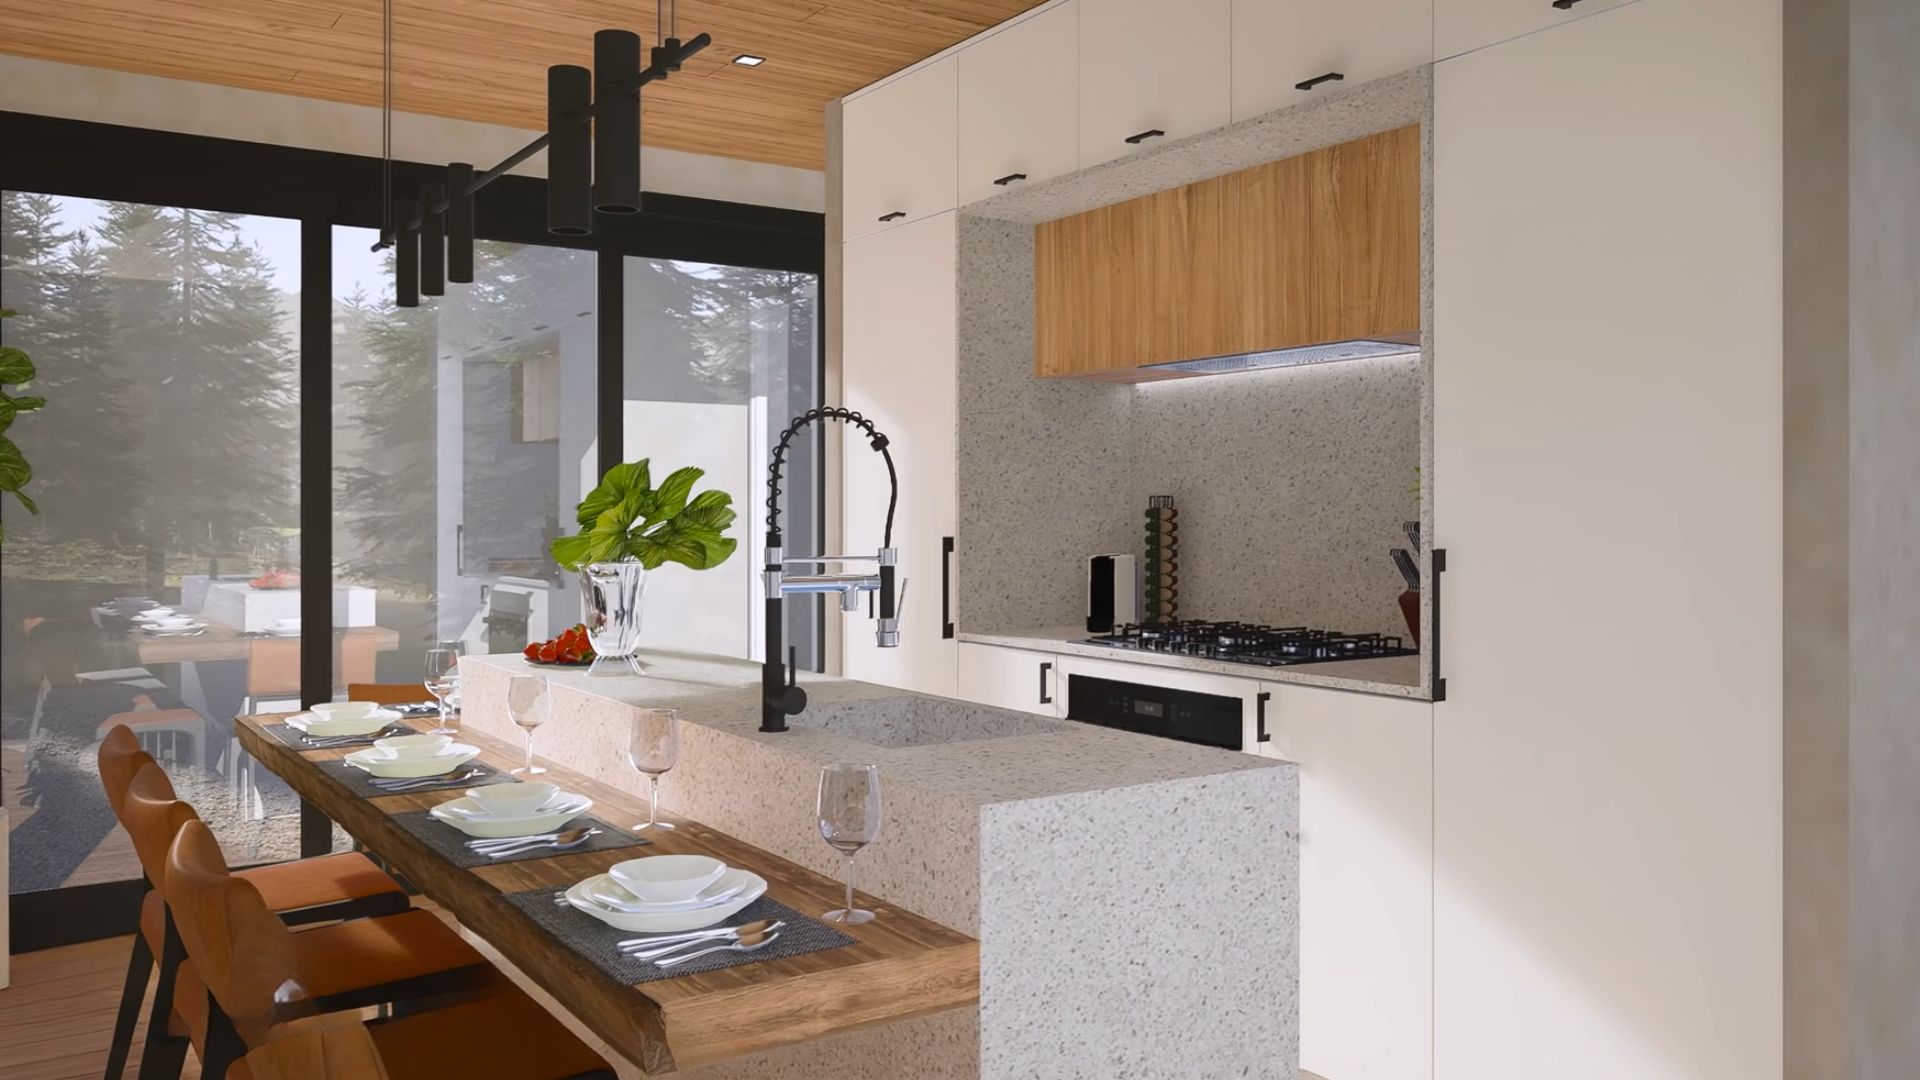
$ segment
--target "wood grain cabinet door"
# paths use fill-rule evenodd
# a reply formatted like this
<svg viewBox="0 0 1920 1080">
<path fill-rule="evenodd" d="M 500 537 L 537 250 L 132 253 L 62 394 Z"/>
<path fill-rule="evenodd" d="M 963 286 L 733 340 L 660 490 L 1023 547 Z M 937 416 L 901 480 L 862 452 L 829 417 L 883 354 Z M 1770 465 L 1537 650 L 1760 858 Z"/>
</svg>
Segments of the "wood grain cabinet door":
<svg viewBox="0 0 1920 1080">
<path fill-rule="evenodd" d="M 1133 379 L 1163 377 L 1149 365 L 1376 337 L 1409 338 L 1420 331 L 1419 292 L 1420 132 L 1411 126 L 1039 225 L 1035 232 L 1036 375 Z"/>
<path fill-rule="evenodd" d="M 1421 66 L 1433 58 L 1433 0 L 1234 0 L 1232 15 L 1232 119 L 1237 121 L 1311 100 L 1316 96 Z"/>
<path fill-rule="evenodd" d="M 1079 165 L 1084 168 L 1225 125 L 1231 116 L 1231 90 L 1227 47 L 1232 35 L 1230 0 L 1080 0 Z"/>
<path fill-rule="evenodd" d="M 957 58 L 949 57 L 847 100 L 843 109 L 843 240 L 848 240 L 955 208 Z"/>
<path fill-rule="evenodd" d="M 964 205 L 1018 187 L 1073 172 L 1077 167 L 1078 0 L 1071 1 L 1014 24 L 964 49 L 959 55 L 959 204 Z"/>
</svg>

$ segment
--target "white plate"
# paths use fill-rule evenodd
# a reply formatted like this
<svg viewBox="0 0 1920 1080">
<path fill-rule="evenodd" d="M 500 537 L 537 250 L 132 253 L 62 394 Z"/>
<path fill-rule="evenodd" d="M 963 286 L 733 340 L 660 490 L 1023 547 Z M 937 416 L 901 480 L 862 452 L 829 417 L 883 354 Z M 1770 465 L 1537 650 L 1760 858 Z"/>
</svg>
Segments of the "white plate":
<svg viewBox="0 0 1920 1080">
<path fill-rule="evenodd" d="M 137 621 L 151 621 L 164 618 L 170 618 L 175 616 L 175 611 L 169 607 L 158 607 L 140 611 L 130 617 Z"/>
<path fill-rule="evenodd" d="M 700 929 L 717 924 L 737 913 L 765 893 L 768 884 L 763 878 L 743 869 L 733 868 L 711 888 L 717 889 L 731 885 L 735 875 L 744 875 L 747 885 L 726 902 L 696 910 L 651 914 L 616 912 L 596 903 L 588 896 L 587 889 L 609 878 L 604 874 L 589 877 L 568 890 L 564 896 L 571 906 L 620 930 L 636 933 L 668 933 Z"/>
<path fill-rule="evenodd" d="M 364 717 L 351 719 L 334 719 L 322 717 L 311 713 L 305 713 L 289 718 L 286 724 L 304 734 L 320 737 L 364 735 L 374 733 L 401 719 L 400 713 L 387 709 L 376 709 Z"/>
<path fill-rule="evenodd" d="M 142 632 L 148 636 L 163 637 L 186 636 L 198 636 L 204 634 L 206 630 L 204 625 L 197 624 L 189 627 L 168 627 L 162 628 L 150 626 L 144 628 Z"/>
<path fill-rule="evenodd" d="M 609 875 L 605 880 L 590 881 L 584 891 L 587 898 L 604 908 L 624 913 L 653 915 L 700 911 L 710 907 L 730 902 L 750 882 L 746 876 L 731 876 L 732 867 L 691 900 L 671 902 L 652 902 L 641 900 Z"/>
<path fill-rule="evenodd" d="M 566 795 L 540 814 L 513 818 L 491 818 L 478 811 L 475 801 L 465 796 L 434 806 L 429 812 L 431 816 L 471 837 L 480 838 L 503 838 L 544 834 L 555 831 L 561 825 L 587 811 L 592 805 L 592 799 L 581 795 Z"/>
<path fill-rule="evenodd" d="M 446 774 L 478 756 L 481 752 L 478 747 L 457 742 L 448 745 L 439 756 L 399 759 L 389 757 L 375 748 L 362 749 L 346 755 L 343 761 L 380 778 L 420 778 Z"/>
</svg>

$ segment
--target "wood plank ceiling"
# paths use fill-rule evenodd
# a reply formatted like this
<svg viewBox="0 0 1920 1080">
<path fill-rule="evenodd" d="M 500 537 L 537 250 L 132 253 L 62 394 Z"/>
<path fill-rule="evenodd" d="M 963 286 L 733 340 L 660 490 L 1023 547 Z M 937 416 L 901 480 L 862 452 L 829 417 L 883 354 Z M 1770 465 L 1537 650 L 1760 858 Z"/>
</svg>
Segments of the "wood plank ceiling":
<svg viewBox="0 0 1920 1080">
<path fill-rule="evenodd" d="M 824 162 L 824 104 L 1034 6 L 1040 0 L 677 0 L 679 37 L 709 32 L 714 42 L 679 73 L 647 88 L 643 141 L 648 145 L 816 169 Z M 382 0 L 0 0 L 0 53 L 365 105 L 380 105 Z M 591 66 L 591 34 L 608 26 L 637 30 L 648 47 L 656 41 L 654 2 L 613 3 L 608 0 L 393 0 L 395 108 L 404 111 L 540 130 L 545 125 L 545 68 L 558 62 Z M 742 53 L 767 58 L 758 68 L 731 64 Z"/>
</svg>

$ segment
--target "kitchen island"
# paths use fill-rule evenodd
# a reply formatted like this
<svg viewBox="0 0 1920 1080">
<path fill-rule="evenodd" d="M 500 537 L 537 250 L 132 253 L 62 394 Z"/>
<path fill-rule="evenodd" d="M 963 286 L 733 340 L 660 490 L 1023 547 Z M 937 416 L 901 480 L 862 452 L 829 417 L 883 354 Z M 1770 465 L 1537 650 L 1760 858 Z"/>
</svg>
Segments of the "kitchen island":
<svg viewBox="0 0 1920 1080">
<path fill-rule="evenodd" d="M 674 707 L 683 719 L 680 763 L 662 783 L 662 803 L 675 812 L 821 873 L 838 873 L 840 857 L 818 838 L 814 802 L 818 770 L 827 761 L 879 764 L 887 809 L 882 838 L 858 856 L 861 890 L 979 939 L 980 999 L 977 1010 L 960 1010 L 702 1067 L 700 1077 L 1270 1077 L 1290 1080 L 1297 1075 L 1298 868 L 1297 773 L 1294 765 L 821 676 L 803 679 L 812 703 L 783 734 L 760 733 L 759 665 L 720 657 L 654 653 L 643 676 L 603 676 L 532 666 L 516 655 L 462 659 L 463 723 L 489 735 L 516 737 L 504 705 L 507 677 L 538 669 L 554 685 L 553 719 L 536 735 L 539 754 L 603 782 L 641 790 L 625 756 L 629 718 L 636 707 Z"/>
</svg>

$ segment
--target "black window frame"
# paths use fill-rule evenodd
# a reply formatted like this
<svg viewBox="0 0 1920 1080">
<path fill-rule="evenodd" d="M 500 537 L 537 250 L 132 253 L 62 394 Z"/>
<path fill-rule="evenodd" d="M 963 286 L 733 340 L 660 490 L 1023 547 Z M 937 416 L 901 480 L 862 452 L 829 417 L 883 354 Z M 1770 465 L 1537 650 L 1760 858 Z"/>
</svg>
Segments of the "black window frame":
<svg viewBox="0 0 1920 1080">
<path fill-rule="evenodd" d="M 0 190 L 277 217 L 300 221 L 300 499 L 302 618 L 306 625 L 330 625 L 332 582 L 332 230 L 337 226 L 380 227 L 383 162 L 375 157 L 29 114 L 0 111 Z M 825 313 L 825 218 L 821 213 L 646 191 L 639 214 L 596 216 L 592 235 L 568 237 L 546 233 L 544 179 L 509 174 L 492 183 L 475 200 L 475 235 L 481 239 L 596 251 L 597 271 L 597 431 L 601 471 L 620 462 L 624 384 L 624 275 L 627 256 L 812 273 L 819 282 L 819 311 Z M 132 933 L 143 883 L 135 879 L 9 896 L 13 953 Z M 332 699 L 333 660 L 331 634 L 301 638 L 302 705 Z M 331 848 L 331 824 L 303 803 L 301 855 L 321 855 Z M 444 178 L 444 163 L 393 162 L 394 191 L 414 192 L 422 180 Z M 825 390 L 825 318 L 815 325 L 816 386 Z M 825 522 L 823 484 L 817 521 Z"/>
</svg>

